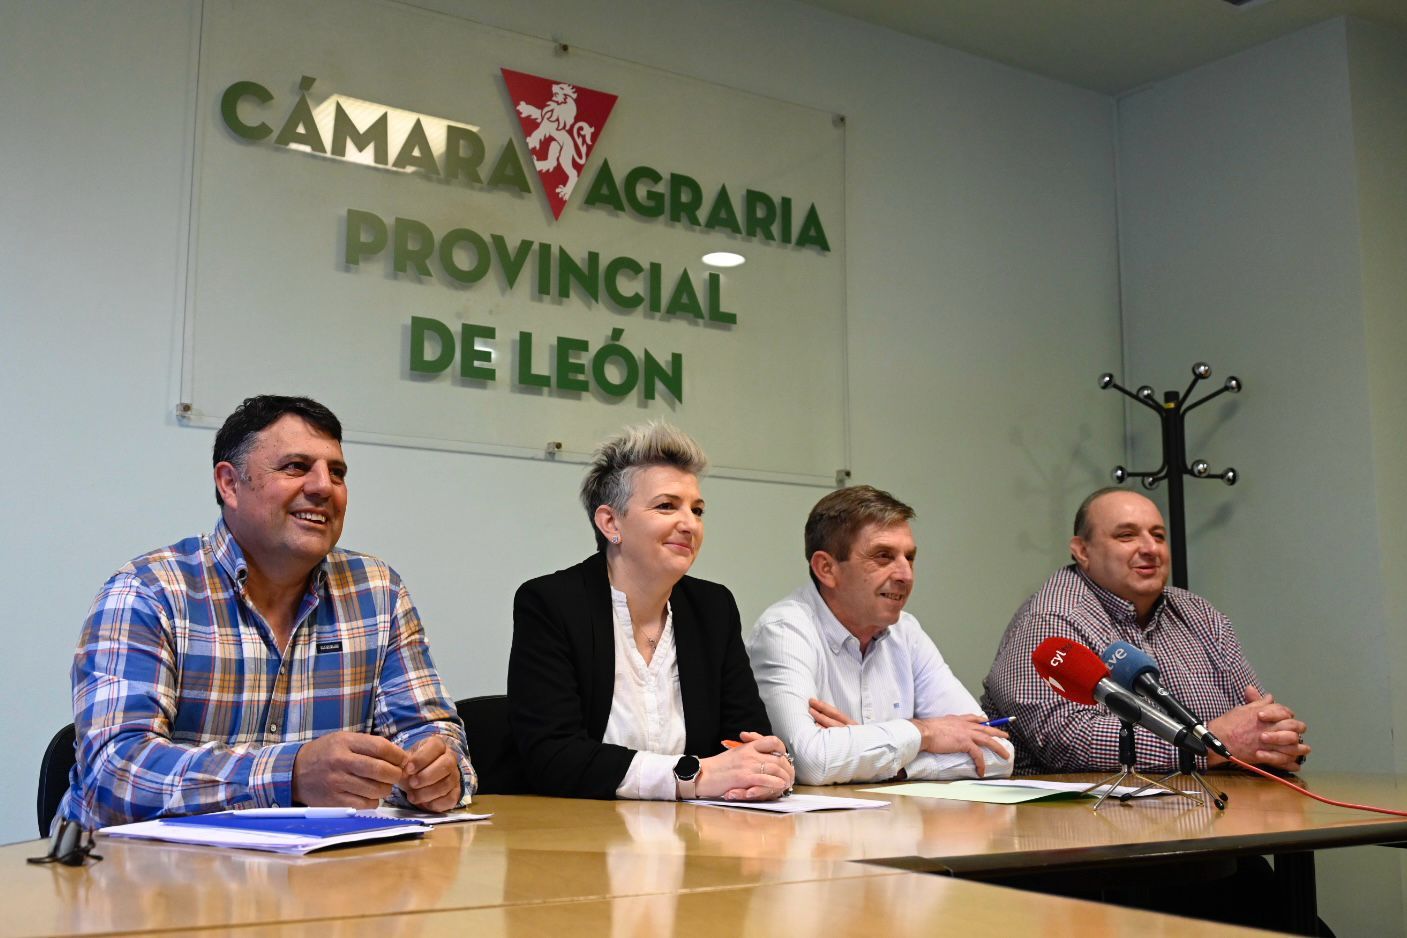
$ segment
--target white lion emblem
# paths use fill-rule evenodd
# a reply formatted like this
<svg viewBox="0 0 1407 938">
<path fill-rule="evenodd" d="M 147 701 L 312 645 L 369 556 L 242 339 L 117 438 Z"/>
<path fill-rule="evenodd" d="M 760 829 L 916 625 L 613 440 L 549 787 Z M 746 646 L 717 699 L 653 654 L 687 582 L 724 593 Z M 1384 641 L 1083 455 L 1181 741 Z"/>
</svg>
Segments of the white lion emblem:
<svg viewBox="0 0 1407 938">
<path fill-rule="evenodd" d="M 552 87 L 551 100 L 539 109 L 522 100 L 517 103 L 516 110 L 522 117 L 539 121 L 538 127 L 525 139 L 530 151 L 535 151 L 545 139 L 550 141 L 546 157 L 542 159 L 533 158 L 538 172 L 550 171 L 556 164 L 566 175 L 566 182 L 556 188 L 557 195 L 566 201 L 578 180 L 578 170 L 585 162 L 587 149 L 591 146 L 594 129 L 584 121 L 577 121 L 577 90 L 571 84 L 555 83 Z"/>
</svg>

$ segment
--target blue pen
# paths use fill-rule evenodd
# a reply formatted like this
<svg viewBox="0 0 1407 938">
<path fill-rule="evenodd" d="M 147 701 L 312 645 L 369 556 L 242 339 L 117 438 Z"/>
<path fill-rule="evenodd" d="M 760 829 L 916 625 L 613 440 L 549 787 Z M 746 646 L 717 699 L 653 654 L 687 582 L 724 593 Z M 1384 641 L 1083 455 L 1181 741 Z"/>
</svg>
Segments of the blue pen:
<svg viewBox="0 0 1407 938">
<path fill-rule="evenodd" d="M 999 718 L 983 722 L 979 725 L 984 726 L 997 728 L 1004 727 L 1011 723 L 1016 718 L 1012 717 L 1002 717 Z"/>
</svg>

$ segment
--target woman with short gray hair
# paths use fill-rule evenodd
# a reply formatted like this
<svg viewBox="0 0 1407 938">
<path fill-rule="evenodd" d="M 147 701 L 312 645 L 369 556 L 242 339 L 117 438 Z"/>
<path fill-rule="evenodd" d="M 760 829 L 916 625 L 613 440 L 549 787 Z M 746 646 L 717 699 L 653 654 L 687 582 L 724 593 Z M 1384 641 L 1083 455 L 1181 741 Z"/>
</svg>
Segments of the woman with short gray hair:
<svg viewBox="0 0 1407 938">
<path fill-rule="evenodd" d="M 598 552 L 580 564 L 524 583 L 516 594 L 508 679 L 510 722 L 532 789 L 544 794 L 599 798 L 768 800 L 789 790 L 795 775 L 783 743 L 773 736 L 744 651 L 737 605 L 726 587 L 687 576 L 702 544 L 704 505 L 697 479 L 708 463 L 702 450 L 690 436 L 664 422 L 628 427 L 597 447 L 580 492 L 592 526 Z"/>
</svg>

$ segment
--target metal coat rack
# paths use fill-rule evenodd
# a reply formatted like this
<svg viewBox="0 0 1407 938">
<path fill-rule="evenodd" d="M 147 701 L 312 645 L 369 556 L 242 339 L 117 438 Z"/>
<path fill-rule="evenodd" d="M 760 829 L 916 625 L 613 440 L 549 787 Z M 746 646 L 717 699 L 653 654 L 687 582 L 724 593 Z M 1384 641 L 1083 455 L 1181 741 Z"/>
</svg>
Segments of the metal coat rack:
<svg viewBox="0 0 1407 938">
<path fill-rule="evenodd" d="M 1212 375 L 1211 366 L 1204 361 L 1192 365 L 1193 380 L 1183 392 L 1164 391 L 1161 405 L 1156 401 L 1154 389 L 1146 384 L 1133 393 L 1116 382 L 1112 373 L 1103 373 L 1098 380 L 1101 389 L 1112 388 L 1154 411 L 1160 418 L 1163 452 L 1163 461 L 1157 469 L 1150 471 L 1132 471 L 1119 464 L 1112 471 L 1112 478 L 1119 485 L 1131 478 L 1139 478 L 1144 489 L 1153 490 L 1166 479 L 1168 485 L 1168 503 L 1174 587 L 1188 588 L 1183 481 L 1185 475 L 1197 479 L 1219 479 L 1228 485 L 1234 485 L 1240 477 L 1233 467 L 1214 473 L 1204 459 L 1188 462 L 1185 450 L 1184 418 L 1191 410 L 1225 393 L 1240 393 L 1242 382 L 1234 375 L 1226 378 L 1222 387 L 1191 403 L 1186 403 L 1197 385 Z"/>
</svg>

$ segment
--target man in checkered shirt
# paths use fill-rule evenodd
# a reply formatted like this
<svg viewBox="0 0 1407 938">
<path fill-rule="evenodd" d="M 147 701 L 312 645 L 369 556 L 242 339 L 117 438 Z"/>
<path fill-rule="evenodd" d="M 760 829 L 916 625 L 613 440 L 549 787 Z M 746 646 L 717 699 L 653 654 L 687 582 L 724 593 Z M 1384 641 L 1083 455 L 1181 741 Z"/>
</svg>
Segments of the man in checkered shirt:
<svg viewBox="0 0 1407 938">
<path fill-rule="evenodd" d="M 382 799 L 439 812 L 469 801 L 476 782 L 460 720 L 435 671 L 417 612 L 396 571 L 373 557 L 336 548 L 348 499 L 339 420 L 326 408 L 308 398 L 261 396 L 245 400 L 228 418 L 214 439 L 213 474 L 221 517 L 211 534 L 184 540 L 129 561 L 103 585 L 86 620 L 72 667 L 77 759 L 58 817 L 92 828 L 167 815 L 194 814 L 229 808 L 309 806 L 373 807 Z"/>
<path fill-rule="evenodd" d="M 1167 584 L 1170 560 L 1165 525 L 1156 504 L 1138 493 L 1109 487 L 1088 496 L 1077 511 L 1070 551 L 1075 562 L 1059 570 L 1016 613 L 1003 635 L 994 663 L 984 682 L 983 711 L 992 716 L 1014 716 L 1011 726 L 1018 756 L 1017 772 L 1107 770 L 1118 766 L 1118 719 L 1100 707 L 1085 707 L 1059 696 L 1039 678 L 1030 660 L 1033 649 L 1051 635 L 1074 640 L 1098 653 L 1118 639 L 1146 650 L 1159 664 L 1162 683 L 1242 760 L 1292 772 L 1311 751 L 1303 738 L 1305 724 L 1263 689 L 1246 661 L 1231 623 L 1205 599 Z M 1177 766 L 1176 749 L 1141 728 L 1136 729 L 1138 766 L 1146 768 Z M 1226 760 L 1212 753 L 1205 764 L 1212 767 Z"/>
</svg>

